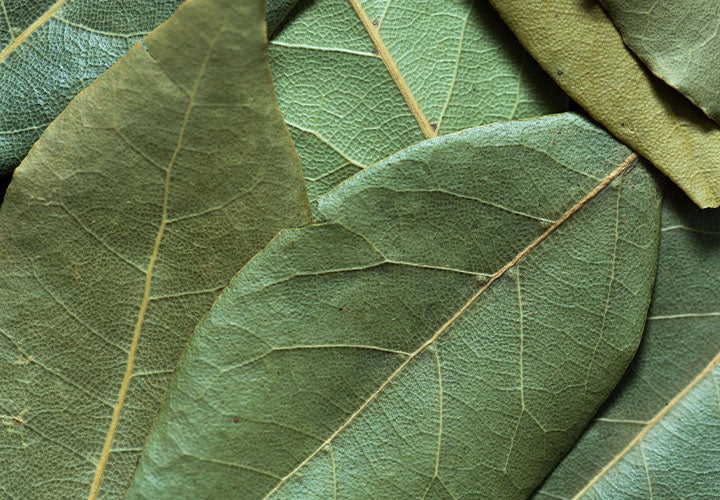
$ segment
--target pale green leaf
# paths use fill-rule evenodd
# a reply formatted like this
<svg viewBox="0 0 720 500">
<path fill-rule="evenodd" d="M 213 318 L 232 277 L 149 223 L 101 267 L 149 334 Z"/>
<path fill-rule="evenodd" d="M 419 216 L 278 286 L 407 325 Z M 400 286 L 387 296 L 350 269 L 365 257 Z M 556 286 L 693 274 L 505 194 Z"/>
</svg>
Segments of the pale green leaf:
<svg viewBox="0 0 720 500">
<path fill-rule="evenodd" d="M 309 198 L 313 201 L 356 172 L 426 138 L 484 124 L 567 110 L 567 97 L 544 73 L 524 50 L 485 0 L 418 0 L 410 3 L 385 0 L 306 0 L 300 2 L 284 27 L 271 42 L 269 52 L 279 103 L 299 153 L 308 185 Z"/>
<path fill-rule="evenodd" d="M 672 179 L 701 207 L 716 207 L 720 205 L 720 128 L 678 92 L 650 74 L 624 44 L 620 35 L 600 5 L 590 0 L 490 0 L 530 53 L 569 95 L 618 138 L 650 161 Z"/>
<path fill-rule="evenodd" d="M 720 334 L 720 210 L 700 212 L 681 192 L 673 189 L 667 196 L 663 209 L 663 223 L 657 279 L 643 340 L 636 357 L 619 386 L 573 450 L 553 473 L 535 497 L 539 499 L 599 498 L 614 499 L 719 498 L 720 491 Z"/>
<path fill-rule="evenodd" d="M 351 178 L 317 203 L 321 224 L 282 232 L 236 276 L 198 328 L 188 346 L 144 452 L 129 493 L 130 498 L 488 498 L 522 498 L 529 494 L 571 446 L 622 374 L 637 347 L 644 323 L 657 257 L 660 196 L 650 171 L 637 156 L 584 118 L 567 114 L 472 129 L 421 143 Z"/>
<path fill-rule="evenodd" d="M 177 361 L 193 329 L 235 272 L 282 228 L 309 223 L 309 208 L 296 156 L 275 101 L 266 56 L 262 1 L 190 0 L 175 14 L 77 97 L 45 133 L 16 172 L 0 212 L 0 410 L 3 425 L 0 435 L 0 493 L 10 498 L 94 498 L 99 491 L 105 499 L 123 496 Z"/>
<path fill-rule="evenodd" d="M 654 73 L 679 90 L 716 121 L 720 122 L 720 41 L 718 26 L 720 22 L 720 2 L 713 0 L 687 0 L 671 2 L 659 2 L 655 0 L 602 0 L 611 17 L 622 35 L 625 42 Z"/>
<path fill-rule="evenodd" d="M 87 86 L 145 35 L 172 14 L 182 0 L 0 0 L 0 176 L 9 172 L 19 164 L 35 141 L 77 93 Z M 295 2 L 289 0 L 270 0 L 268 8 L 268 30 L 272 33 Z"/>
</svg>

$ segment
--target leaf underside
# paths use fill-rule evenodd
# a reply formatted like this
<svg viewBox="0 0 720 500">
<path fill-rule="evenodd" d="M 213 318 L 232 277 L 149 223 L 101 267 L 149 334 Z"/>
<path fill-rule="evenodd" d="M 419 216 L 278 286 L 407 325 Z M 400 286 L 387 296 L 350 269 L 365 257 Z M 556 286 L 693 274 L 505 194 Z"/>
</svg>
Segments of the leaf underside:
<svg viewBox="0 0 720 500">
<path fill-rule="evenodd" d="M 269 52 L 278 100 L 301 159 L 311 201 L 315 200 L 355 173 L 431 135 L 442 135 L 475 126 L 567 110 L 568 98 L 538 66 L 521 46 L 485 0 L 419 0 L 409 4 L 387 0 L 301 0 L 285 25 L 270 43 Z M 381 56 L 390 58 L 403 82 L 395 81 Z M 374 46 L 368 30 L 375 32 L 382 45 Z M 415 117 L 410 107 L 423 118 Z M 368 25 L 364 27 L 360 15 Z"/>
<path fill-rule="evenodd" d="M 139 40 L 172 14 L 181 0 L 129 0 L 91 3 L 86 0 L 0 0 L 0 175 L 8 174 L 19 164 L 45 129 L 69 103 L 73 97 L 91 83 Z"/>
<path fill-rule="evenodd" d="M 309 207 L 297 159 L 273 96 L 262 27 L 263 1 L 193 0 L 132 50 L 77 98 L 49 128 L 16 172 L 0 212 L 0 390 L 0 411 L 5 426 L 0 435 L 0 491 L 11 498 L 89 498 L 123 496 L 173 370 L 193 328 L 235 272 L 282 228 L 309 223 Z"/>
<path fill-rule="evenodd" d="M 579 115 L 567 114 L 472 129 L 418 144 L 361 173 L 318 201 L 319 225 L 282 232 L 236 276 L 195 333 L 180 364 L 129 491 L 130 498 L 276 498 L 350 498 L 360 492 L 369 498 L 522 498 L 529 494 L 569 449 L 630 362 L 642 331 L 656 263 L 660 197 L 651 172 L 626 148 Z"/>
<path fill-rule="evenodd" d="M 182 0 L 134 0 L 112 1 L 66 0 L 0 0 L 0 176 L 10 173 L 24 158 L 32 145 L 75 96 L 126 53 L 134 44 L 171 15 Z M 294 4 L 294 0 L 269 0 L 267 13 L 268 33 L 273 32 Z"/>
<path fill-rule="evenodd" d="M 679 2 L 656 2 L 652 0 L 603 0 L 604 5 L 630 49 L 657 75 L 672 86 L 678 89 L 716 122 L 720 122 L 720 68 L 718 64 L 720 57 L 720 38 L 717 33 L 720 20 L 720 3 L 710 0 L 695 0 Z"/>
<path fill-rule="evenodd" d="M 720 211 L 701 211 L 674 187 L 665 197 L 658 272 L 642 344 L 623 380 L 570 453 L 547 480 L 534 498 L 543 499 L 583 497 L 615 499 L 638 498 L 716 498 L 720 496 L 720 424 L 720 336 L 717 331 L 720 319 Z"/>
<path fill-rule="evenodd" d="M 650 74 L 645 67 L 624 44 L 620 35 L 600 5 L 593 2 L 574 0 L 559 0 L 548 3 L 544 0 L 489 0 L 532 55 L 566 92 L 614 135 L 650 161 L 677 184 L 702 208 L 720 206 L 720 128 L 678 92 Z"/>
</svg>

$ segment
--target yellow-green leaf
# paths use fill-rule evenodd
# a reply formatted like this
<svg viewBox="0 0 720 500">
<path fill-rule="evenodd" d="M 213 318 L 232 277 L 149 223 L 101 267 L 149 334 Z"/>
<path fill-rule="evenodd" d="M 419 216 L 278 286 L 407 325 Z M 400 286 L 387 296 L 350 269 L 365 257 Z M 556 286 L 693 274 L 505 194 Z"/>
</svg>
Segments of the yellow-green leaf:
<svg viewBox="0 0 720 500">
<path fill-rule="evenodd" d="M 275 101 L 267 62 L 262 0 L 191 0 L 82 93 L 48 129 L 16 172 L 0 212 L 0 408 L 4 425 L 0 431 L 0 493 L 11 498 L 115 498 L 123 496 L 178 359 L 193 329 L 235 272 L 282 228 L 309 223 L 309 207 L 296 155 Z"/>
<path fill-rule="evenodd" d="M 702 208 L 720 206 L 720 128 L 678 92 L 650 74 L 624 44 L 619 33 L 599 4 L 586 0 L 490 0 L 526 48 L 566 92 L 614 135 L 650 161 L 672 179 Z"/>
</svg>

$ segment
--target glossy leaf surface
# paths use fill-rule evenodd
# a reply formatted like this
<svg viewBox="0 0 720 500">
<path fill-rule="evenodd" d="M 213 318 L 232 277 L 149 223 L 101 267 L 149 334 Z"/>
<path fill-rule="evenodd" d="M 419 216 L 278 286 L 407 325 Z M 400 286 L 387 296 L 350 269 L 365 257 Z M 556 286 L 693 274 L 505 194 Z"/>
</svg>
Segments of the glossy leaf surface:
<svg viewBox="0 0 720 500">
<path fill-rule="evenodd" d="M 720 206 L 720 128 L 678 92 L 650 74 L 624 44 L 619 33 L 599 4 L 584 0 L 490 0 L 530 53 L 570 96 L 619 139 L 650 161 L 672 179 L 702 208 Z"/>
<path fill-rule="evenodd" d="M 484 124 L 567 110 L 567 97 L 544 73 L 524 50 L 485 0 L 419 0 L 408 3 L 385 0 L 307 0 L 299 2 L 283 28 L 271 42 L 269 51 L 278 100 L 300 156 L 312 201 L 356 172 L 424 139 Z"/>
<path fill-rule="evenodd" d="M 4 426 L 0 436 L 0 491 L 10 498 L 114 498 L 123 496 L 177 360 L 192 331 L 235 272 L 282 228 L 309 223 L 309 208 L 297 159 L 275 101 L 265 51 L 262 1 L 192 0 L 130 52 L 79 96 L 48 129 L 16 172 L 0 212 L 0 409 Z"/>
<path fill-rule="evenodd" d="M 621 383 L 573 450 L 553 473 L 535 497 L 539 499 L 573 498 L 624 499 L 671 498 L 716 498 L 720 496 L 720 378 L 720 312 L 720 211 L 700 211 L 678 190 L 672 189 L 663 207 L 663 224 L 657 278 L 643 340 L 637 355 Z"/>
<path fill-rule="evenodd" d="M 642 331 L 656 264 L 660 197 L 651 172 L 625 147 L 582 117 L 568 114 L 473 129 L 418 144 L 357 175 L 318 201 L 319 225 L 282 232 L 236 276 L 197 329 L 185 353 L 136 472 L 129 498 L 357 498 L 358 492 L 368 498 L 522 498 L 529 494 L 573 443 L 630 362 Z"/>
<path fill-rule="evenodd" d="M 622 35 L 625 42 L 633 51 L 655 74 L 680 91 L 716 121 L 720 122 L 720 41 L 718 26 L 720 22 L 720 3 L 712 0 L 684 0 L 680 2 L 657 2 L 653 0 L 603 0 L 602 2 Z"/>
</svg>

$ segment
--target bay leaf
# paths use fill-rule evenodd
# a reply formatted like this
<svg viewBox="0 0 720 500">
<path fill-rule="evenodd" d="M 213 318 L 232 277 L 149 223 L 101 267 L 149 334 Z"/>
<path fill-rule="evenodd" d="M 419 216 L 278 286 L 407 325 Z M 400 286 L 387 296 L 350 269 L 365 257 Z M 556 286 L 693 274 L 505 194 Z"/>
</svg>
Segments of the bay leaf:
<svg viewBox="0 0 720 500">
<path fill-rule="evenodd" d="M 355 173 L 421 140 L 475 126 L 567 110 L 568 98 L 528 55 L 485 0 L 416 0 L 411 3 L 382 0 L 302 0 L 290 15 L 288 22 L 270 43 L 269 51 L 278 100 L 301 159 L 311 202 Z"/>
<path fill-rule="evenodd" d="M 267 32 L 270 37 L 278 28 L 281 23 L 292 9 L 296 3 L 297 0 L 267 0 L 267 13 L 266 17 L 267 23 Z"/>
<path fill-rule="evenodd" d="M 182 0 L 124 0 L 120 1 L 74 0 L 0 0 L 0 176 L 6 175 L 16 167 L 45 129 L 69 103 L 74 96 L 91 83 L 139 40 L 173 13 Z M 268 7 L 268 31 L 272 33 L 294 2 L 286 0 L 270 0 Z"/>
<path fill-rule="evenodd" d="M 530 53 L 567 93 L 615 136 L 651 162 L 675 182 L 701 207 L 718 207 L 720 203 L 720 128 L 678 92 L 650 74 L 647 69 L 624 44 L 619 33 L 599 4 L 588 0 L 559 0 L 549 3 L 543 0 L 489 0 Z"/>
<path fill-rule="evenodd" d="M 720 210 L 700 211 L 678 190 L 672 189 L 665 198 L 657 279 L 642 343 L 635 358 L 621 382 L 578 443 L 553 473 L 535 496 L 539 499 L 574 498 L 720 498 L 720 383 L 720 334 Z"/>
<path fill-rule="evenodd" d="M 685 0 L 681 2 L 656 2 L 652 0 L 603 0 L 603 4 L 620 32 L 627 46 L 649 67 L 652 72 L 680 91 L 716 122 L 720 122 L 720 65 L 720 39 L 718 35 L 718 24 L 720 20 L 720 3 L 710 0 Z"/>
<path fill-rule="evenodd" d="M 642 332 L 655 270 L 659 232 L 660 195 L 651 168 L 603 130 L 578 115 L 566 114 L 476 128 L 422 142 L 356 175 L 318 201 L 318 225 L 282 232 L 240 271 L 197 328 L 185 352 L 140 461 L 128 498 L 442 498 L 525 498 L 568 450 L 630 362 Z"/>
<path fill-rule="evenodd" d="M 85 88 L 144 36 L 173 13 L 181 0 L 131 0 L 104 2 L 89 0 L 1 0 L 0 9 L 0 175 L 8 174 L 22 161 L 32 145 L 78 92 Z"/>
<path fill-rule="evenodd" d="M 309 207 L 297 158 L 275 100 L 266 55 L 262 1 L 191 0 L 87 89 L 53 122 L 14 175 L 0 213 L 0 405 L 4 427 L 0 435 L 0 491 L 10 498 L 122 498 L 178 359 L 193 329 L 235 272 L 282 228 L 309 223 Z"/>
</svg>

